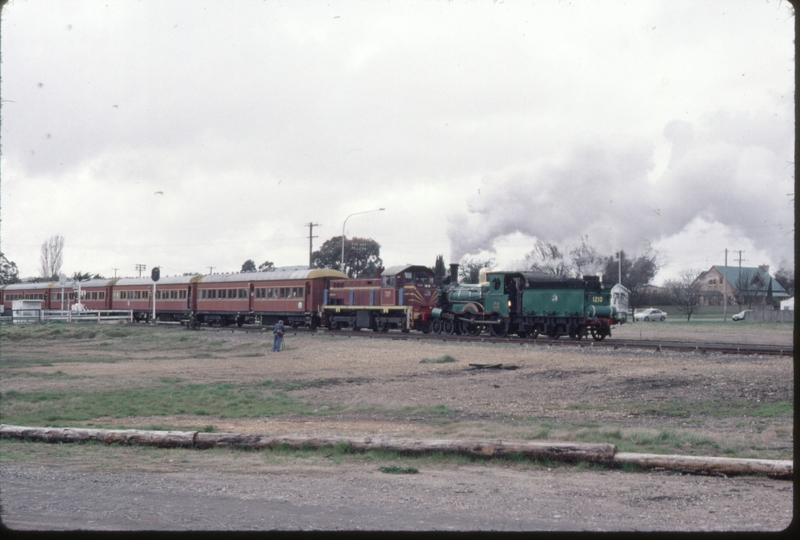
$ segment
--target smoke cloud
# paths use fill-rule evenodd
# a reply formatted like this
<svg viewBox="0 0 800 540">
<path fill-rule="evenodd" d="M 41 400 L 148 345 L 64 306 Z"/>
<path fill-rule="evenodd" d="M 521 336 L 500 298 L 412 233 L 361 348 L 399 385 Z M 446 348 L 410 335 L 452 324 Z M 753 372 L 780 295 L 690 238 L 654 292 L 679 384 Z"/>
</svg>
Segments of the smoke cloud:
<svg viewBox="0 0 800 540">
<path fill-rule="evenodd" d="M 792 127 L 758 114 L 717 113 L 699 126 L 678 120 L 666 124 L 662 135 L 670 147 L 669 160 L 657 169 L 656 144 L 644 139 L 624 139 L 618 136 L 582 138 L 560 156 L 543 157 L 525 166 L 485 175 L 478 193 L 467 197 L 468 212 L 450 218 L 448 230 L 453 261 L 483 251 L 494 252 L 496 240 L 517 233 L 536 239 L 563 245 L 578 245 L 582 235 L 601 254 L 610 254 L 621 248 L 634 253 L 648 244 L 678 234 L 697 219 L 722 224 L 778 258 L 793 258 L 793 191 L 792 162 L 794 135 Z"/>
</svg>

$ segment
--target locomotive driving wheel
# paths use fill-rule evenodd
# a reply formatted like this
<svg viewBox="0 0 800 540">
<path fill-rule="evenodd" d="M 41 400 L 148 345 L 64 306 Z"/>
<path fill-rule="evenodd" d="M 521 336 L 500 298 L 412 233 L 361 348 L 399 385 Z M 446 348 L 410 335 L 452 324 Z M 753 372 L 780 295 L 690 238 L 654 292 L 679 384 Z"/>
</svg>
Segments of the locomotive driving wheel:
<svg viewBox="0 0 800 540">
<path fill-rule="evenodd" d="M 469 321 L 462 321 L 461 325 L 462 327 L 462 335 L 466 335 L 475 336 L 479 335 L 481 332 L 481 327 L 478 325 Z"/>
<path fill-rule="evenodd" d="M 442 333 L 449 335 L 453 335 L 455 331 L 455 325 L 453 321 L 451 320 L 443 320 L 442 323 Z"/>
<path fill-rule="evenodd" d="M 490 333 L 495 337 L 502 338 L 507 336 L 509 331 L 510 323 L 509 318 L 500 318 L 500 316 L 496 314 L 491 316 L 491 321 L 498 321 L 497 323 L 490 326 Z"/>
</svg>

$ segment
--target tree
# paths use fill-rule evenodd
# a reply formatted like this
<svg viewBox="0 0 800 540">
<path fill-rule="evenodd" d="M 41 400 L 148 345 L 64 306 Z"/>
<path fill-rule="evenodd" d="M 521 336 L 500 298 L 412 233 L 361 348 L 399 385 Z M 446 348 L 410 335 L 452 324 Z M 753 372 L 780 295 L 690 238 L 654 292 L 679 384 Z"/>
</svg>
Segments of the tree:
<svg viewBox="0 0 800 540">
<path fill-rule="evenodd" d="M 20 282 L 18 269 L 16 263 L 8 260 L 6 256 L 0 251 L 0 285 L 6 285 Z"/>
<path fill-rule="evenodd" d="M 378 269 L 382 266 L 383 262 L 380 256 L 380 245 L 374 239 L 353 237 L 345 240 L 344 251 L 344 272 L 350 277 L 355 278 L 360 277 L 364 278 L 377 276 Z M 319 250 L 312 253 L 312 268 L 328 268 L 341 269 L 342 236 L 335 236 L 323 243 Z"/>
<path fill-rule="evenodd" d="M 73 274 L 70 279 L 74 281 L 86 281 L 92 279 L 106 279 L 98 273 L 93 274 L 89 273 L 83 273 L 79 271 Z"/>
<path fill-rule="evenodd" d="M 734 285 L 735 289 L 734 294 L 734 300 L 738 305 L 740 309 L 745 305 L 747 305 L 747 309 L 751 309 L 754 302 L 757 296 L 757 287 L 753 284 L 754 273 L 748 270 L 739 271 L 739 275 Z"/>
<path fill-rule="evenodd" d="M 787 269 L 782 266 L 775 274 L 775 279 L 785 290 L 789 296 L 794 296 L 795 282 L 794 268 Z"/>
<path fill-rule="evenodd" d="M 274 263 L 270 261 L 265 261 L 259 265 L 257 270 L 260 272 L 265 272 L 274 271 L 275 269 Z"/>
<path fill-rule="evenodd" d="M 60 235 L 53 235 L 41 245 L 40 266 L 40 273 L 42 278 L 56 280 L 58 277 L 63 261 L 63 254 L 64 238 Z"/>
<path fill-rule="evenodd" d="M 660 268 L 660 254 L 655 250 L 649 247 L 639 257 L 628 257 L 624 251 L 620 251 L 621 261 L 614 256 L 606 257 L 602 280 L 607 283 L 616 283 L 619 279 L 619 266 L 621 263 L 622 282 L 621 284 L 629 290 L 629 308 L 634 310 L 641 307 L 647 303 L 651 295 L 649 288 L 650 284 Z"/>
<path fill-rule="evenodd" d="M 554 275 L 559 275 L 570 276 L 571 272 L 570 265 L 565 259 L 563 254 L 555 244 L 547 243 L 537 239 L 532 251 L 525 255 L 526 266 L 531 270 Z"/>
<path fill-rule="evenodd" d="M 444 278 L 446 274 L 446 269 L 444 261 L 443 255 L 437 255 L 435 264 L 434 268 L 435 282 L 437 286 L 441 286 L 443 282 Z"/>
<path fill-rule="evenodd" d="M 588 236 L 581 236 L 581 245 L 569 249 L 570 260 L 574 277 L 581 277 L 585 275 L 597 275 L 601 273 L 605 262 L 604 257 L 600 256 L 593 247 L 588 246 Z"/>
<path fill-rule="evenodd" d="M 243 264 L 241 268 L 241 272 L 243 273 L 248 272 L 255 272 L 257 269 L 255 264 L 253 260 L 251 259 L 247 259 Z"/>
<path fill-rule="evenodd" d="M 460 260 L 459 267 L 459 279 L 461 283 L 477 284 L 479 280 L 479 276 L 481 268 L 494 268 L 495 264 L 493 259 L 484 260 L 466 259 L 467 258 Z"/>
<path fill-rule="evenodd" d="M 605 265 L 605 258 L 597 253 L 595 249 L 589 245 L 587 236 L 582 236 L 580 245 L 561 249 L 553 243 L 546 243 L 538 239 L 532 251 L 525 255 L 526 266 L 531 270 L 554 275 L 559 275 L 571 277 L 581 277 L 585 275 L 598 275 Z"/>
<path fill-rule="evenodd" d="M 679 272 L 678 278 L 674 280 L 669 280 L 665 283 L 665 287 L 669 293 L 674 305 L 676 305 L 680 311 L 687 315 L 687 321 L 689 321 L 692 314 L 700 303 L 701 293 L 701 282 L 697 278 L 703 271 L 690 269 Z"/>
</svg>

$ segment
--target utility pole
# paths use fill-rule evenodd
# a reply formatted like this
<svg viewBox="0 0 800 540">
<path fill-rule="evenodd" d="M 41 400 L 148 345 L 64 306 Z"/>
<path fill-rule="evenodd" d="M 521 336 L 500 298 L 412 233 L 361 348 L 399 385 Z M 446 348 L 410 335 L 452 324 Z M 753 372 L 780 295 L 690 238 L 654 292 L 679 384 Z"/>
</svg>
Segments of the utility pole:
<svg viewBox="0 0 800 540">
<path fill-rule="evenodd" d="M 313 242 L 313 238 L 315 238 L 318 236 L 313 236 L 313 226 L 320 226 L 319 224 L 311 222 L 308 223 L 309 229 L 309 269 L 313 268 L 312 267 Z"/>
<path fill-rule="evenodd" d="M 114 277 L 116 280 L 117 276 L 117 272 L 118 268 L 113 268 L 114 272 Z"/>
<path fill-rule="evenodd" d="M 723 277 L 723 321 L 727 323 L 727 259 L 728 251 L 729 250 L 725 249 L 725 273 Z"/>
<path fill-rule="evenodd" d="M 212 266 L 207 268 L 209 268 L 209 274 L 212 274 L 213 273 L 213 269 L 214 267 Z"/>
<path fill-rule="evenodd" d="M 139 272 L 139 278 L 141 278 L 141 274 L 143 270 L 146 270 L 146 265 L 142 264 L 136 264 L 135 266 L 137 271 Z"/>
</svg>

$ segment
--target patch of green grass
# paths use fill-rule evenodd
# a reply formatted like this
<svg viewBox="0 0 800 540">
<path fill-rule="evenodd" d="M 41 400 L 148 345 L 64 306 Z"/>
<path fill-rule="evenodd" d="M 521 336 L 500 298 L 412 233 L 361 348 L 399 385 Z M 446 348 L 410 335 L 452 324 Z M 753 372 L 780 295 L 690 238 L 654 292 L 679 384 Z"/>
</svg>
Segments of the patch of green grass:
<svg viewBox="0 0 800 540">
<path fill-rule="evenodd" d="M 402 467 L 395 465 L 391 465 L 389 466 L 382 466 L 378 468 L 379 471 L 384 473 L 391 474 L 418 474 L 419 470 L 415 467 Z"/>
<path fill-rule="evenodd" d="M 314 381 L 297 380 L 299 381 L 281 381 L 265 380 L 255 384 L 256 387 L 262 387 L 276 389 L 280 389 L 286 391 L 296 390 L 306 388 L 323 386 L 330 383 L 325 379 L 318 379 Z"/>
<path fill-rule="evenodd" d="M 423 358 L 419 363 L 432 363 L 436 364 L 441 363 L 449 363 L 458 362 L 455 358 L 449 355 L 445 355 L 440 357 L 434 358 Z"/>
<path fill-rule="evenodd" d="M 172 378 L 165 383 L 154 387 L 88 391 L 82 390 L 57 390 L 33 392 L 10 391 L 3 394 L 0 408 L 4 422 L 25 425 L 55 425 L 107 416 L 122 418 L 133 416 L 156 416 L 178 414 L 189 411 L 196 415 L 210 415 L 234 418 L 268 416 L 292 413 L 299 414 L 315 414 L 315 406 L 296 401 L 282 391 L 269 392 L 235 384 L 223 382 L 208 384 L 176 384 Z M 336 407 L 330 407 L 327 412 L 336 413 Z"/>
</svg>

